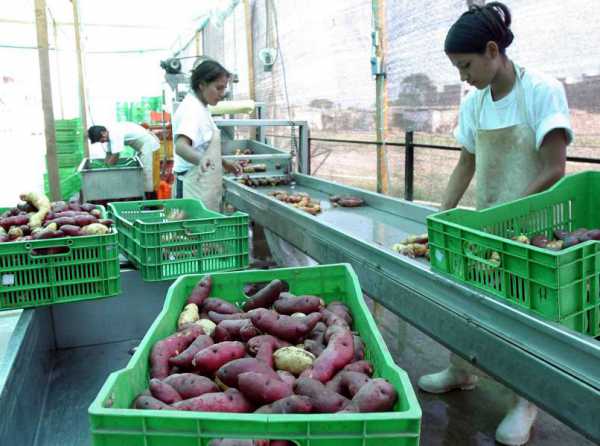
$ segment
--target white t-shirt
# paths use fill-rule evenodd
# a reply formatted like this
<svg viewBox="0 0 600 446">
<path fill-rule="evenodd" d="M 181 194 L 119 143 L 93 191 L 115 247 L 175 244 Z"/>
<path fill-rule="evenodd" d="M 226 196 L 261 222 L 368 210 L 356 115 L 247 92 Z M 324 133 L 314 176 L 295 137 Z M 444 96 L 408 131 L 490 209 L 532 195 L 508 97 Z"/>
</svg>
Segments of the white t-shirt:
<svg viewBox="0 0 600 446">
<path fill-rule="evenodd" d="M 110 148 L 110 153 L 115 154 L 122 152 L 125 145 L 129 145 L 131 142 L 147 136 L 148 130 L 143 127 L 142 126 L 132 122 L 118 122 L 107 126 L 109 134 L 109 143 L 103 148 L 108 152 Z"/>
<path fill-rule="evenodd" d="M 173 141 L 175 142 L 178 135 L 182 135 L 188 137 L 192 142 L 192 147 L 201 154 L 206 151 L 213 137 L 214 129 L 214 122 L 207 108 L 197 97 L 193 92 L 189 92 L 176 110 L 173 120 Z M 195 166 L 174 153 L 174 172 L 183 172 Z"/>
<path fill-rule="evenodd" d="M 539 150 L 545 136 L 553 129 L 561 128 L 565 130 L 567 135 L 567 144 L 571 143 L 574 137 L 571 125 L 566 95 L 562 84 L 557 79 L 526 69 L 521 77 L 521 82 L 527 118 L 527 124 L 535 131 L 536 147 Z M 482 90 L 474 90 L 468 93 L 461 103 L 459 115 L 459 121 L 454 133 L 457 142 L 471 153 L 475 153 L 475 136 L 478 128 L 487 130 L 503 128 L 516 125 L 523 124 L 517 94 L 516 83 L 512 91 L 505 97 L 497 101 L 492 101 L 491 90 L 489 86 Z M 478 122 L 477 112 L 481 109 Z"/>
</svg>

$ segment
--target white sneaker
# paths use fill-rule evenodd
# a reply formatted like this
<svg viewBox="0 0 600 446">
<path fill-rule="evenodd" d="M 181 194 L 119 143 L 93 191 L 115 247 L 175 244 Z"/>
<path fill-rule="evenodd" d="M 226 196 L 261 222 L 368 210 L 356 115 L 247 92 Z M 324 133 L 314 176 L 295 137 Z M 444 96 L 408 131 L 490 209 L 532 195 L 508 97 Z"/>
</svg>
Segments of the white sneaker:
<svg viewBox="0 0 600 446">
<path fill-rule="evenodd" d="M 451 364 L 448 368 L 440 372 L 422 376 L 418 381 L 418 387 L 425 392 L 438 394 L 447 392 L 455 389 L 468 390 L 475 388 L 478 380 L 478 376 L 469 373 L 462 369 L 458 368 Z"/>
<path fill-rule="evenodd" d="M 498 443 L 509 446 L 520 446 L 526 444 L 529 440 L 531 428 L 536 418 L 538 411 L 537 406 L 518 396 L 516 402 L 501 422 L 496 431 L 495 438 Z"/>
</svg>

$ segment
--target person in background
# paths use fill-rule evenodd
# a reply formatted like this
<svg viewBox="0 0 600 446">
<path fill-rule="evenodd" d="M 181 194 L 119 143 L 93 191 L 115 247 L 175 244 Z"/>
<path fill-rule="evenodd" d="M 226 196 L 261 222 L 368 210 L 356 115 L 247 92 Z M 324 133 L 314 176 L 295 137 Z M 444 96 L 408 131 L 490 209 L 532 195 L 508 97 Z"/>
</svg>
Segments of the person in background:
<svg viewBox="0 0 600 446">
<path fill-rule="evenodd" d="M 103 143 L 105 154 L 104 161 L 109 165 L 114 165 L 119 158 L 119 155 L 123 150 L 126 145 L 134 149 L 142 162 L 144 173 L 144 188 L 147 198 L 153 197 L 154 193 L 153 170 L 153 152 L 160 148 L 160 141 L 154 134 L 140 125 L 130 122 L 118 122 L 107 127 L 100 125 L 91 126 L 88 130 L 88 137 L 91 143 Z"/>
<path fill-rule="evenodd" d="M 216 126 L 208 109 L 208 105 L 215 105 L 224 98 L 230 74 L 224 67 L 214 60 L 206 59 L 192 70 L 190 90 L 175 112 L 173 120 L 173 134 L 175 147 L 174 168 L 176 179 L 174 198 L 198 198 L 209 210 L 220 211 L 223 190 L 222 185 L 223 169 L 236 174 L 241 174 L 241 167 L 236 163 L 230 163 L 223 160 L 221 154 L 221 146 L 220 131 Z"/>
<path fill-rule="evenodd" d="M 473 6 L 457 20 L 448 32 L 445 42 L 445 51 L 452 64 L 459 70 L 461 79 L 475 88 L 464 99 L 460 107 L 458 124 L 454 135 L 463 148 L 457 165 L 451 175 L 442 205 L 442 210 L 455 208 L 474 176 L 476 180 L 476 209 L 482 209 L 542 191 L 550 187 L 565 174 L 566 148 L 573 138 L 567 101 L 563 86 L 557 80 L 543 74 L 519 66 L 506 56 L 506 49 L 513 40 L 510 10 L 501 2 L 491 2 L 484 6 Z M 452 353 L 449 366 L 441 372 L 421 377 L 417 385 L 425 392 L 442 393 L 455 389 L 473 389 L 478 379 L 473 366 Z M 521 397 L 515 396 L 515 403 L 496 429 L 496 441 L 506 445 L 521 445 L 528 442 L 531 428 L 537 415 L 537 407 Z"/>
</svg>

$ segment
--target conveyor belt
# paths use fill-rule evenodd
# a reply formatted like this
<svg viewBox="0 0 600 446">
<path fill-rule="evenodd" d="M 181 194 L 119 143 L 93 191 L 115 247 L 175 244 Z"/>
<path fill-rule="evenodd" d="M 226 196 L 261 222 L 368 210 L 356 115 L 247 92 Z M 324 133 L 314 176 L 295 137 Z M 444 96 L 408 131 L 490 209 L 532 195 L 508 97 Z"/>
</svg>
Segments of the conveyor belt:
<svg viewBox="0 0 600 446">
<path fill-rule="evenodd" d="M 364 291 L 390 310 L 420 329 L 592 440 L 600 441 L 600 342 L 541 319 L 512 305 L 455 282 L 432 272 L 427 263 L 400 256 L 391 251 L 390 246 L 401 240 L 408 234 L 425 232 L 425 218 L 432 210 L 422 206 L 299 174 L 294 177 L 295 184 L 285 187 L 252 189 L 226 178 L 226 201 L 250 215 L 253 220 L 274 232 L 321 263 L 348 262 L 356 269 Z M 313 199 L 321 201 L 323 212 L 315 217 L 267 195 L 273 189 L 308 193 Z M 359 195 L 368 205 L 360 208 L 332 208 L 329 203 L 329 195 Z"/>
</svg>

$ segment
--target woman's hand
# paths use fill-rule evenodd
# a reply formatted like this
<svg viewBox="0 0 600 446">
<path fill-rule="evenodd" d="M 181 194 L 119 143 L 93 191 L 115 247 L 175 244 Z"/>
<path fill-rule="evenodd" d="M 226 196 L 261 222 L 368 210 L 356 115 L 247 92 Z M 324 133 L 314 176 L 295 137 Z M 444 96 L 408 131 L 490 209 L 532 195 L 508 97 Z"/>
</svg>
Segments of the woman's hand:
<svg viewBox="0 0 600 446">
<path fill-rule="evenodd" d="M 235 162 L 230 162 L 223 160 L 222 163 L 223 167 L 227 172 L 232 173 L 237 176 L 241 175 L 243 172 L 243 170 L 239 163 Z"/>
</svg>

